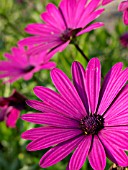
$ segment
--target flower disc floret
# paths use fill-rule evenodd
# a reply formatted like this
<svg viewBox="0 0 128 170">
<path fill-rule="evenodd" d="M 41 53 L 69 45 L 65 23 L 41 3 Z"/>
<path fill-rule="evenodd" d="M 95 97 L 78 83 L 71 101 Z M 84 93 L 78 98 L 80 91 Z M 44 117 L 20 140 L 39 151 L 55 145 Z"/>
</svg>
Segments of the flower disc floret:
<svg viewBox="0 0 128 170">
<path fill-rule="evenodd" d="M 104 119 L 101 115 L 93 114 L 94 115 L 87 116 L 82 119 L 81 118 L 80 125 L 80 126 L 86 136 L 87 135 L 91 134 L 93 135 L 98 134 L 99 131 L 104 128 Z"/>
</svg>

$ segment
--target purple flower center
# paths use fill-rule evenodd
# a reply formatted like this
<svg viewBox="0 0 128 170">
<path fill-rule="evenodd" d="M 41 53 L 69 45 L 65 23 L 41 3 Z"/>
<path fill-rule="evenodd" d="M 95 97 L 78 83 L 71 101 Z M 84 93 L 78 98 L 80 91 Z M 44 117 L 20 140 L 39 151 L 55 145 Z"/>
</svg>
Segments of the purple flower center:
<svg viewBox="0 0 128 170">
<path fill-rule="evenodd" d="M 23 71 L 26 73 L 31 71 L 36 67 L 32 65 L 27 66 L 26 69 L 25 67 Z"/>
<path fill-rule="evenodd" d="M 92 114 L 94 115 L 87 116 L 82 119 L 81 118 L 80 124 L 81 128 L 85 135 L 86 133 L 86 135 L 93 134 L 97 134 L 104 126 L 104 118 L 100 115 Z"/>
<path fill-rule="evenodd" d="M 75 29 L 67 28 L 61 35 L 60 37 L 62 41 L 67 42 L 65 41 L 72 40 L 74 37 L 75 39 L 76 34 L 83 29 L 79 28 Z"/>
</svg>

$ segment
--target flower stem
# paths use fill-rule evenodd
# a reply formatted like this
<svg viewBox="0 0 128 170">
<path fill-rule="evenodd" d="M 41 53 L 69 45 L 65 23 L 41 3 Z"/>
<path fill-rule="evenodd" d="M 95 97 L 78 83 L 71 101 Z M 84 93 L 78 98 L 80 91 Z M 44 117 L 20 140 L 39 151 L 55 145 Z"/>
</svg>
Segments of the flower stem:
<svg viewBox="0 0 128 170">
<path fill-rule="evenodd" d="M 89 61 L 88 57 L 87 57 L 79 46 L 78 44 L 74 43 L 74 44 L 76 48 L 81 54 L 88 63 Z"/>
</svg>

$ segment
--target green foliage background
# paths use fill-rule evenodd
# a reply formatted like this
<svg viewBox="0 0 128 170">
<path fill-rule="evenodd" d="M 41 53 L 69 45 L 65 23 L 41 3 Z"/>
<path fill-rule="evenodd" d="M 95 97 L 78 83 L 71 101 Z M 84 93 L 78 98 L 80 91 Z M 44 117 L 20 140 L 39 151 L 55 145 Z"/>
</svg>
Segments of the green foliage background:
<svg viewBox="0 0 128 170">
<path fill-rule="evenodd" d="M 0 10 L 0 59 L 4 61 L 4 53 L 10 51 L 11 47 L 16 46 L 18 40 L 28 36 L 24 31 L 25 26 L 30 23 L 41 22 L 39 15 L 45 10 L 45 6 L 50 2 L 57 4 L 59 3 L 59 0 L 22 0 L 22 2 L 15 0 L 1 0 L 0 5 L 1 5 Z M 114 29 L 110 32 L 104 28 L 99 29 L 91 32 L 87 34 L 83 35 L 77 39 L 78 43 L 83 50 L 89 58 L 96 57 L 96 56 L 100 58 L 102 66 L 102 72 L 104 77 L 113 64 L 120 61 L 124 63 L 124 69 L 128 64 L 128 49 L 122 48 L 119 42 L 119 38 L 124 32 L 128 31 L 128 27 L 124 26 L 120 16 L 119 21 L 115 23 Z M 20 138 L 21 133 L 27 129 L 34 127 L 34 125 L 23 121 L 20 118 L 17 123 L 17 129 L 11 129 L 7 128 L 4 122 L 0 122 L 0 170 L 41 170 L 38 164 L 39 160 L 45 151 L 27 152 L 25 148 L 28 142 Z M 33 78 L 29 81 L 25 81 L 21 79 L 16 82 L 12 84 L 4 84 L 0 80 L 0 95 L 5 97 L 9 96 L 14 88 L 16 89 L 26 96 L 29 99 L 37 99 L 33 93 L 33 89 L 36 85 L 40 85 L 49 87 L 55 89 L 52 83 L 50 78 L 49 71 L 44 70 L 35 74 Z M 87 63 L 86 62 L 81 55 L 75 48 L 71 43 L 62 53 L 57 53 L 53 59 L 57 64 L 57 67 L 60 68 L 71 78 L 70 68 L 71 64 L 74 60 L 80 61 L 86 68 Z M 64 170 L 71 155 L 59 163 L 47 169 L 50 170 Z M 88 163 L 87 160 L 82 170 L 92 170 Z M 112 163 L 107 160 L 106 170 L 110 167 Z M 26 111 L 22 111 L 22 114 L 33 110 L 28 107 Z"/>
</svg>

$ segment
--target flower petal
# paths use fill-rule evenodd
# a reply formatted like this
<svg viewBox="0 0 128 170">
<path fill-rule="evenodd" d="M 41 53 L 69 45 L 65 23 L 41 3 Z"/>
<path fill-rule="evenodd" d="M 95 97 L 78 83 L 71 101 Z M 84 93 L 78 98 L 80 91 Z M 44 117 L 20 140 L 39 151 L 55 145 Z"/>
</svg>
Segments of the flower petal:
<svg viewBox="0 0 128 170">
<path fill-rule="evenodd" d="M 91 165 L 94 170 L 104 170 L 106 163 L 106 156 L 104 148 L 102 144 L 98 138 L 99 137 L 95 136 L 94 137 L 91 150 L 88 157 L 89 161 Z"/>
<path fill-rule="evenodd" d="M 121 91 L 117 97 L 114 101 L 112 105 L 104 115 L 105 121 L 106 123 L 112 120 L 114 121 L 116 117 L 118 120 L 118 116 L 120 116 L 125 112 L 127 111 L 128 107 L 128 85 L 126 85 Z"/>
<path fill-rule="evenodd" d="M 70 119 L 66 117 L 65 117 L 62 115 L 51 113 L 34 113 L 30 114 L 25 114 L 21 116 L 22 120 L 23 120 L 37 124 L 44 124 L 57 127 L 68 128 L 79 128 L 79 122 L 76 121 L 72 119 Z"/>
<path fill-rule="evenodd" d="M 66 131 L 63 133 L 64 132 L 52 134 L 52 138 L 51 135 L 46 135 L 45 137 L 43 136 L 42 138 L 42 136 L 34 140 L 30 143 L 28 144 L 27 149 L 29 151 L 34 151 L 44 149 L 49 147 L 60 143 L 66 141 L 75 137 L 81 134 L 83 132 L 80 130 L 76 130 L 76 129 L 73 131 Z"/>
<path fill-rule="evenodd" d="M 24 132 L 23 132 L 21 136 L 23 139 L 34 140 L 38 138 L 42 137 L 42 138 L 46 136 L 51 136 L 55 134 L 63 133 L 68 132 L 75 133 L 76 129 L 66 129 L 53 127 L 47 126 L 43 126 L 45 127 L 40 127 L 31 129 Z M 77 131 L 79 131 L 78 128 Z"/>
<path fill-rule="evenodd" d="M 107 127 L 105 131 L 104 128 L 99 134 L 102 138 L 103 139 L 109 142 L 111 146 L 112 144 L 114 148 L 114 144 L 116 148 L 119 148 L 124 150 L 128 150 L 128 144 L 127 140 L 128 138 L 128 134 L 127 132 L 123 132 L 122 130 L 122 132 L 117 130 L 113 131 L 114 130 L 109 128 L 108 130 Z"/>
<path fill-rule="evenodd" d="M 95 22 L 97 23 L 94 23 L 89 26 L 78 33 L 77 36 L 78 36 L 87 32 L 89 32 L 93 30 L 101 27 L 104 26 L 104 23 L 100 22 Z"/>
<path fill-rule="evenodd" d="M 77 119 L 79 120 L 81 115 L 76 109 L 71 106 L 71 104 L 67 104 L 67 101 L 61 96 L 59 96 L 61 95 L 57 93 L 52 90 L 49 89 L 41 86 L 36 86 L 34 89 L 35 94 L 42 100 L 44 100 L 44 102 L 50 106 L 51 106 L 51 110 L 53 107 L 53 112 L 56 108 L 57 112 L 59 111 L 61 114 L 61 112 L 68 117 L 72 117 Z"/>
<path fill-rule="evenodd" d="M 67 76 L 60 70 L 55 68 L 51 72 L 51 77 L 53 82 L 57 89 L 65 100 L 66 100 L 66 102 L 72 106 L 72 107 L 76 109 L 78 113 L 77 113 L 80 118 L 81 116 L 81 118 L 87 114 L 83 104 L 75 88 Z"/>
<path fill-rule="evenodd" d="M 52 164 L 55 164 L 60 161 L 72 152 L 72 150 L 76 148 L 77 146 L 81 141 L 84 137 L 82 136 L 80 136 L 62 143 L 49 150 L 41 159 L 40 161 L 40 165 L 43 169 L 44 168 L 54 165 Z"/>
<path fill-rule="evenodd" d="M 87 111 L 87 113 L 89 113 L 89 109 L 87 96 L 85 86 L 85 72 L 83 66 L 78 62 L 74 62 L 72 65 L 72 72 L 73 82 L 76 89 L 81 99 L 82 100 L 85 107 Z"/>
<path fill-rule="evenodd" d="M 69 165 L 69 170 L 76 170 L 81 169 L 81 168 L 83 165 L 86 159 L 88 152 L 90 148 L 92 137 L 93 136 L 86 136 L 88 137 L 84 137 L 84 138 L 79 144 L 77 148 L 73 154 L 70 160 Z"/>
<path fill-rule="evenodd" d="M 90 112 L 93 113 L 95 113 L 97 107 L 99 95 L 100 89 L 101 72 L 100 62 L 98 58 L 94 58 L 90 60 L 87 67 L 85 74 L 86 76 L 85 75 L 86 79 L 86 85 L 88 100 L 90 108 Z"/>
<path fill-rule="evenodd" d="M 100 102 L 99 100 L 100 104 L 98 110 L 98 114 L 102 115 L 106 110 L 112 102 L 114 98 L 118 95 L 119 92 L 123 87 L 128 79 L 128 69 L 126 69 L 122 71 L 122 63 L 117 63 L 119 64 L 115 64 L 110 70 L 106 76 L 104 81 L 102 87 L 100 95 Z"/>
<path fill-rule="evenodd" d="M 20 110 L 16 109 L 17 108 L 12 108 L 12 109 L 6 119 L 6 124 L 8 127 L 15 128 L 16 127 L 16 123 L 20 115 Z"/>
<path fill-rule="evenodd" d="M 120 149 L 115 147 L 115 145 L 111 145 L 111 143 L 110 143 L 106 140 L 103 138 L 102 137 L 100 134 L 99 137 L 102 142 L 104 146 L 107 157 L 113 162 L 118 165 L 121 166 L 125 167 L 128 166 L 128 158 L 124 151 Z"/>
</svg>

